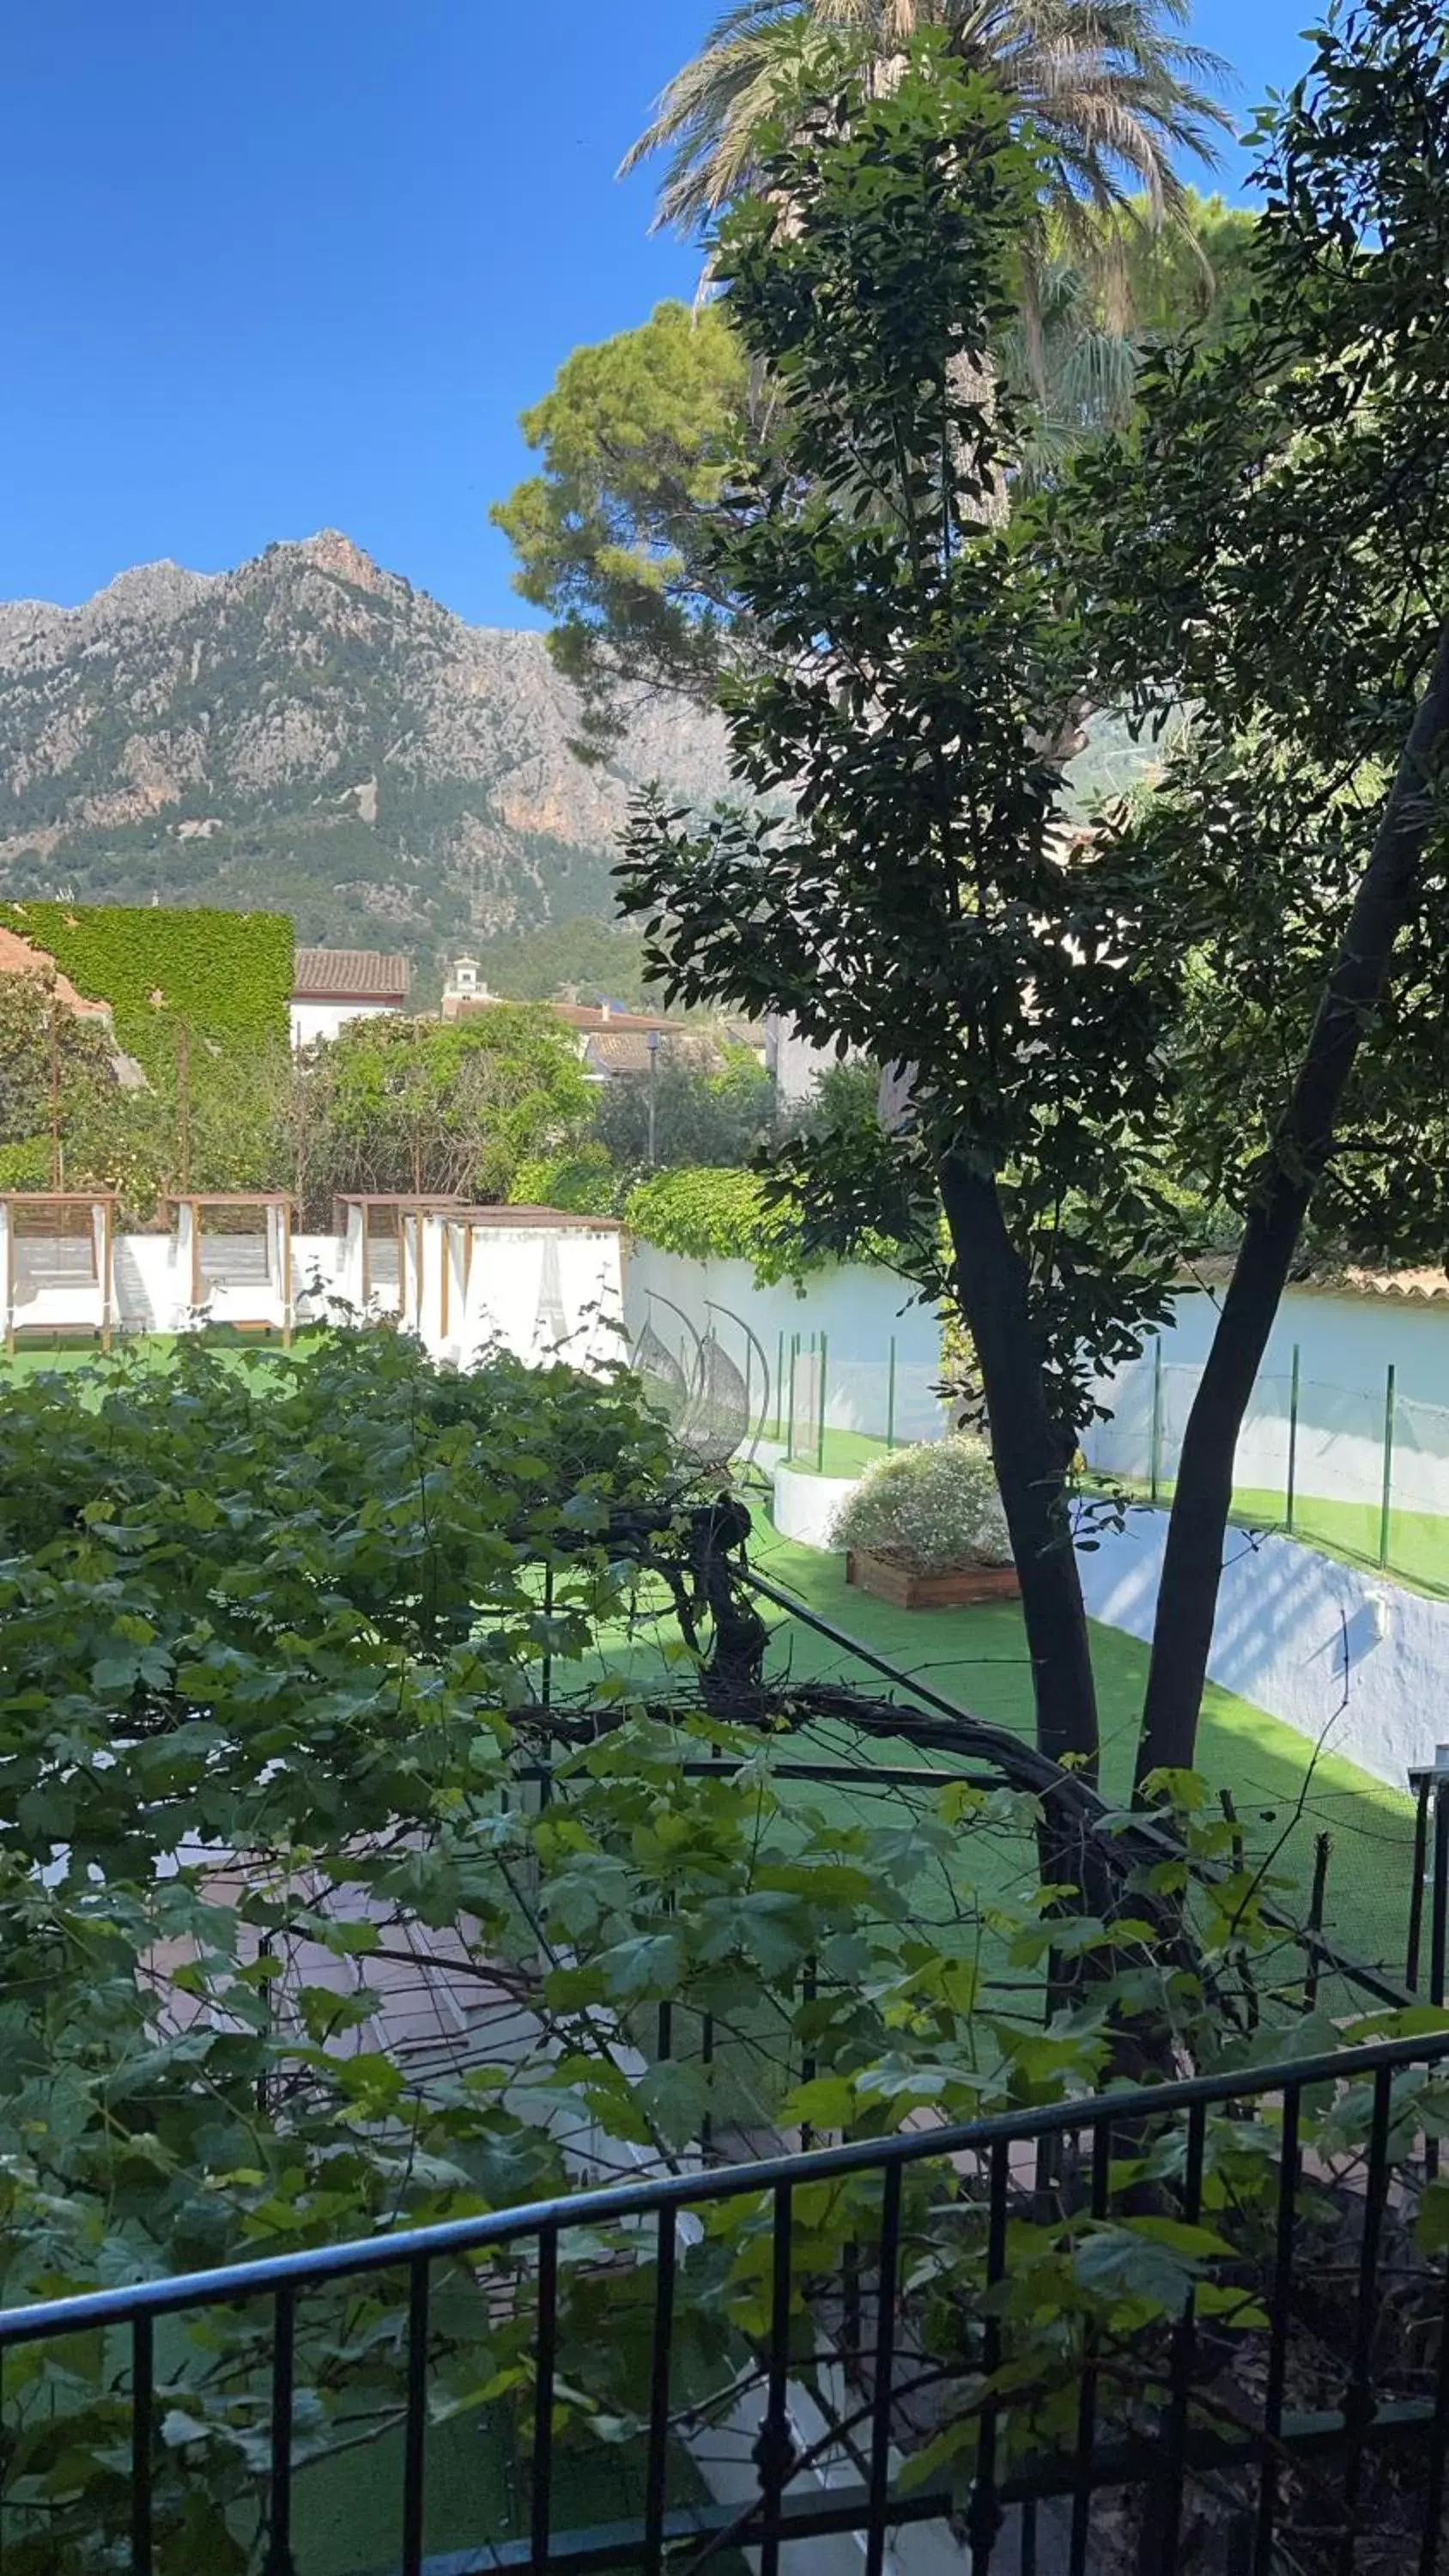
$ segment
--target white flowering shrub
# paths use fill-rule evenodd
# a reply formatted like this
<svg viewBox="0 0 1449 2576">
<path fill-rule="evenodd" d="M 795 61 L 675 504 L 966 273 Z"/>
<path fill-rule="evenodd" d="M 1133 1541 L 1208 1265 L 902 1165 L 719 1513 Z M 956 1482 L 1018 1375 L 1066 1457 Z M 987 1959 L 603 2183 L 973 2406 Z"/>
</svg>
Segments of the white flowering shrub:
<svg viewBox="0 0 1449 2576">
<path fill-rule="evenodd" d="M 837 1546 L 888 1557 L 917 1574 L 933 1574 L 970 1566 L 1004 1566 L 1012 1562 L 1008 1532 L 990 1453 L 980 1438 L 962 1434 L 900 1450 L 872 1467 L 836 1515 L 831 1537 Z"/>
</svg>

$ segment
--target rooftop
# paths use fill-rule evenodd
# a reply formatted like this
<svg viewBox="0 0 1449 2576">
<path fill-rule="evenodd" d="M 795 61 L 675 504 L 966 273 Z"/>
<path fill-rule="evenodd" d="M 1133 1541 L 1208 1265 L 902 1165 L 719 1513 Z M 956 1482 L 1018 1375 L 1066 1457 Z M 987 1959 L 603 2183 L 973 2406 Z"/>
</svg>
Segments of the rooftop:
<svg viewBox="0 0 1449 2576">
<path fill-rule="evenodd" d="M 583 1035 L 601 1032 L 686 1034 L 691 1024 L 661 1015 L 628 1011 L 610 1004 L 580 1004 L 552 1000 L 546 1005 L 557 1018 Z M 444 996 L 444 1016 L 463 1019 L 495 1008 L 511 1006 L 509 997 L 482 991 L 461 994 L 449 989 Z"/>
<path fill-rule="evenodd" d="M 615 1075 L 641 1074 L 648 1071 L 651 1057 L 650 1038 L 653 1032 L 611 1029 L 589 1037 L 587 1044 L 587 1059 L 602 1070 Z"/>
<path fill-rule="evenodd" d="M 299 948 L 294 957 L 293 999 L 347 999 L 401 1001 L 407 997 L 411 981 L 410 961 L 399 955 L 352 949 Z"/>
</svg>

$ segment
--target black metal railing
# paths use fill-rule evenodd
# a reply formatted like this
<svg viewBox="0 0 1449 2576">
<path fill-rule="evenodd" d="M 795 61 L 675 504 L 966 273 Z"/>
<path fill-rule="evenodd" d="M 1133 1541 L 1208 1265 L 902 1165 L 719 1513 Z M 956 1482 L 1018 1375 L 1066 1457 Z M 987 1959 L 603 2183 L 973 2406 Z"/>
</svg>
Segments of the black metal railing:
<svg viewBox="0 0 1449 2576">
<path fill-rule="evenodd" d="M 852 2534 L 876 2576 L 892 2536 L 921 2521 L 950 2522 L 974 2576 L 1129 2567 L 1169 2576 L 1191 2564 L 1265 2576 L 1290 2563 L 1352 2576 L 1362 2533 L 1373 2528 L 1377 2567 L 1439 2570 L 1449 2406 L 1449 2271 L 1419 2219 L 1437 2190 L 1428 2149 L 1449 2108 L 1449 2032 L 1033 2108 L 727 2168 L 688 2170 L 434 2226 L 0 2312 L 0 2459 L 13 2479 L 37 2382 L 13 2357 L 86 2337 L 126 2418 L 124 2518 L 55 2568 L 105 2563 L 144 2576 L 175 2566 L 179 2479 L 200 2473 L 161 2441 L 161 2410 L 176 2403 L 178 2321 L 204 2311 L 209 2351 L 248 2335 L 262 2431 L 255 2562 L 270 2576 L 312 2576 L 293 2513 L 311 2315 L 368 2286 L 390 2311 L 398 2365 L 396 2487 L 375 2563 L 402 2576 L 529 2568 L 540 2576 L 689 2567 L 747 2546 L 772 2576 L 793 2543 Z M 526 2308 L 528 2474 L 521 2528 L 431 2562 L 426 2558 L 439 2281 L 475 2292 L 481 2313 Z M 649 2353 L 636 2404 L 642 2509 L 611 2527 L 557 2527 L 557 2447 L 588 2360 L 571 2346 L 580 2277 L 639 2285 Z M 683 2442 L 716 2457 L 727 2436 L 752 2467 L 751 2491 L 672 2504 L 671 2464 Z M 677 2356 L 692 2301 L 707 2295 L 725 2359 L 711 2393 L 682 2388 Z M 1176 2300 L 1125 2271 L 1120 2309 L 1101 2290 L 1134 2247 L 1178 2264 Z M 1031 2266 L 1050 2259 L 1079 2285 L 1042 2323 Z M 7 2492 L 4 2519 L 34 2567 L 33 2505 Z M 1096 2558 L 1099 2511 L 1112 2503 L 1111 2555 Z M 1383 2555 L 1393 2516 L 1405 2527 L 1402 2557 Z"/>
</svg>

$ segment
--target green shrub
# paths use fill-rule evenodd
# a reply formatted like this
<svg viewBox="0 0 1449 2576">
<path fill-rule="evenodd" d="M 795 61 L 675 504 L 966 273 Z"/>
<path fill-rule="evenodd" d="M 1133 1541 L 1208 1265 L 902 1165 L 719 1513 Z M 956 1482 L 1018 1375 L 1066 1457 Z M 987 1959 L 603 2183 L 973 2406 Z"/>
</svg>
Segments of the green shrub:
<svg viewBox="0 0 1449 2576">
<path fill-rule="evenodd" d="M 769 1204 L 759 1176 L 733 1167 L 685 1167 L 655 1173 L 629 1191 L 621 1213 L 630 1232 L 662 1249 L 693 1258 L 740 1258 L 753 1263 L 757 1278 L 764 1283 L 795 1276 L 812 1265 L 803 1252 L 796 1227 L 781 1210 Z"/>
<path fill-rule="evenodd" d="M 623 1182 L 603 1145 L 589 1141 L 557 1154 L 527 1158 L 517 1166 L 508 1193 L 508 1204 L 525 1206 L 546 1206 L 584 1215 L 616 1215 Z"/>
<path fill-rule="evenodd" d="M 52 1145 L 48 1134 L 0 1144 L 0 1190 L 47 1190 L 51 1185 Z"/>
<path fill-rule="evenodd" d="M 286 914 L 156 906 L 89 906 L 40 900 L 0 903 L 0 922 L 48 953 L 83 996 L 111 1003 L 117 1040 L 153 1077 L 172 1082 L 175 1076 L 178 1029 L 183 1022 L 199 1058 L 208 1045 L 249 1051 L 287 1040 L 293 972 L 293 926 Z"/>
<path fill-rule="evenodd" d="M 1011 1548 L 991 1457 L 983 1442 L 966 1434 L 901 1450 L 873 1467 L 837 1514 L 831 1535 L 836 1545 L 885 1556 L 924 1576 L 974 1565 L 999 1566 L 1011 1563 Z"/>
</svg>

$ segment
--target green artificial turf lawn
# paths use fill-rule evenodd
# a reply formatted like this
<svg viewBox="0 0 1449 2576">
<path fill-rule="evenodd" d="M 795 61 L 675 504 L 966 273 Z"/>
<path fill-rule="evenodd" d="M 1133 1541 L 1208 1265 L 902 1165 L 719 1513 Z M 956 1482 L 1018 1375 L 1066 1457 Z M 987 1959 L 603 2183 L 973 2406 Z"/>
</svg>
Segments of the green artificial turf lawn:
<svg viewBox="0 0 1449 2576">
<path fill-rule="evenodd" d="M 1286 1529 L 1286 1492 L 1269 1489 L 1236 1488 L 1231 1516 L 1236 1525 L 1289 1536 L 1359 1568 L 1380 1566 L 1381 1510 L 1375 1503 L 1298 1494 L 1295 1498 L 1293 1531 Z M 1438 1596 L 1449 1594 L 1449 1517 L 1392 1507 L 1385 1569 L 1412 1589 Z M 1146 1481 L 1098 1475 L 1081 1479 L 1083 1491 L 1121 1493 L 1137 1502 L 1151 1499 Z M 1174 1484 L 1166 1479 L 1158 1485 L 1157 1502 L 1165 1510 L 1173 1500 Z"/>
<path fill-rule="evenodd" d="M 424 2549 L 429 2558 L 527 2537 L 531 2498 L 529 2449 L 500 2409 L 477 2409 L 428 2429 Z M 373 2576 L 399 2566 L 404 2441 L 399 2430 L 299 2470 L 294 2489 L 294 2534 L 298 2567 L 309 2576 Z M 556 2444 L 550 2488 L 554 2532 L 622 2523 L 642 2517 L 645 2499 L 644 2448 L 638 2441 L 615 2448 L 583 2433 Z M 681 2447 L 670 2445 L 667 2501 L 670 2507 L 704 2501 L 703 2480 Z M 731 2553 L 721 2565 L 721 2576 L 745 2576 L 741 2561 Z"/>
<path fill-rule="evenodd" d="M 797 1442 L 787 1461 L 792 1470 L 842 1478 L 857 1476 L 892 1453 L 884 1439 L 846 1430 L 826 1429 L 822 1456 L 815 1437 L 800 1432 L 797 1425 Z M 894 1445 L 898 1450 L 908 1444 L 898 1442 Z"/>
<path fill-rule="evenodd" d="M 1382 1517 L 1379 1508 L 1369 1503 L 1299 1495 L 1295 1500 L 1293 1536 L 1355 1563 L 1379 1565 Z M 1393 1507 L 1390 1514 L 1386 1568 L 1415 1586 L 1438 1594 L 1449 1590 L 1449 1517 Z M 1285 1531 L 1286 1495 L 1250 1489 L 1234 1492 L 1234 1519 L 1247 1525 Z"/>
<path fill-rule="evenodd" d="M 170 1334 L 116 1334 L 109 1356 L 104 1352 L 98 1336 L 21 1338 L 10 1356 L 0 1350 L 0 1385 L 19 1384 L 41 1375 L 104 1367 L 107 1359 L 140 1358 L 148 1368 L 165 1368 L 181 1336 Z M 224 1324 L 203 1327 L 201 1338 L 228 1358 L 274 1362 L 290 1356 L 288 1348 L 271 1328 L 248 1330 Z"/>
<path fill-rule="evenodd" d="M 1196 1763 L 1213 1790 L 1231 1790 L 1255 1862 L 1286 1834 L 1276 1869 L 1294 1884 L 1280 1892 L 1285 1913 L 1305 1912 L 1316 1835 L 1326 1830 L 1332 1838 L 1325 1921 L 1328 1934 L 1347 1954 L 1402 1971 L 1411 1878 L 1413 1813 L 1411 1801 L 1217 1685 L 1207 1685 Z M 843 1559 L 783 1540 L 757 1515 L 751 1554 L 757 1571 L 836 1626 L 960 1707 L 1028 1737 L 1033 1725 L 1029 1662 L 1020 1609 L 1009 1602 L 943 1612 L 899 1610 L 845 1585 Z M 1102 1784 L 1107 1797 L 1127 1801 L 1148 1660 L 1147 1645 L 1117 1629 L 1091 1622 L 1103 1750 Z M 777 1657 L 788 1648 L 791 1669 L 802 1678 L 847 1672 L 840 1650 L 793 1622 L 777 1642 Z M 880 1759 L 922 1759 L 903 1747 L 881 1748 Z M 871 1676 L 858 1668 L 852 1678 L 868 1689 Z"/>
</svg>

